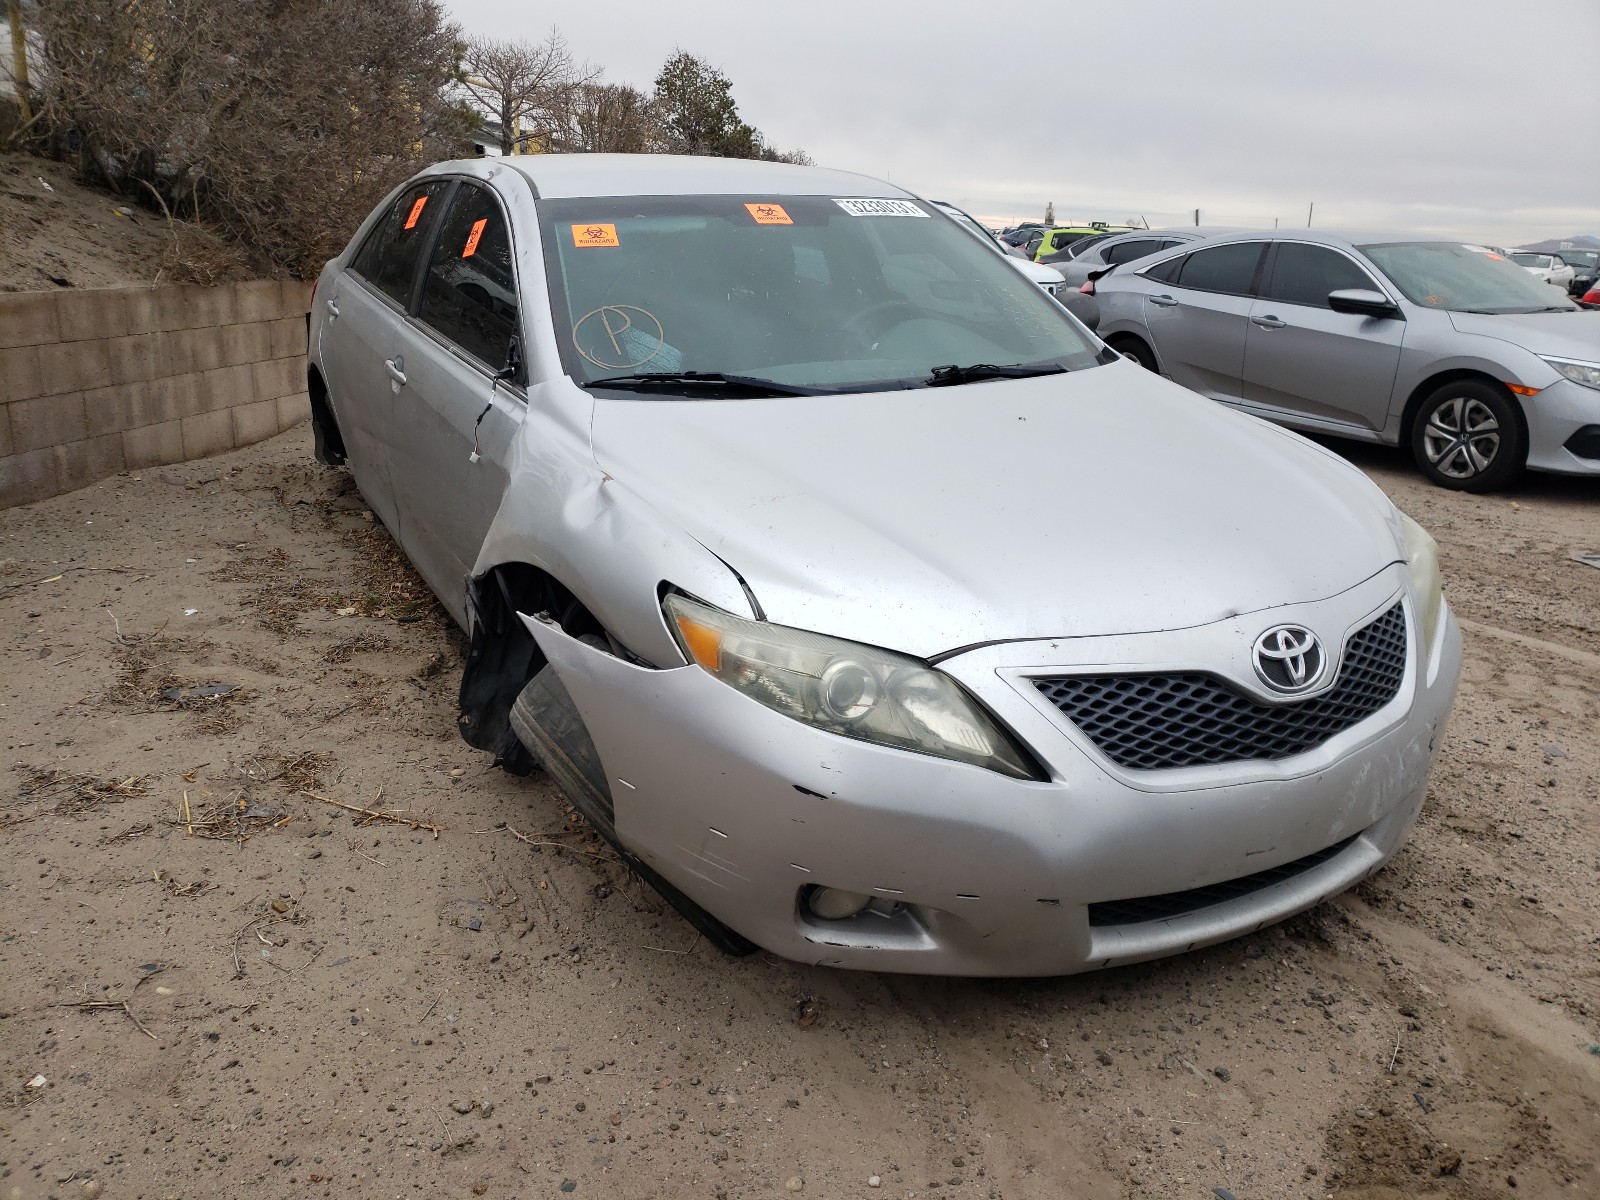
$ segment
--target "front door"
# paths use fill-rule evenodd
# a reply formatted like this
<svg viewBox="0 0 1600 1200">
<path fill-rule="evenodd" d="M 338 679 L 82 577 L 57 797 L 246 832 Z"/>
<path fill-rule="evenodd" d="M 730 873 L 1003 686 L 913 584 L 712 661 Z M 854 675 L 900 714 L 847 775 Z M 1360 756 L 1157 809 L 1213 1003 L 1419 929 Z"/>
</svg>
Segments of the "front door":
<svg viewBox="0 0 1600 1200">
<path fill-rule="evenodd" d="M 1262 415 L 1299 417 L 1313 423 L 1339 422 L 1370 433 L 1382 430 L 1387 422 L 1406 322 L 1398 316 L 1381 318 L 1332 311 L 1326 297 L 1340 289 L 1385 290 L 1353 259 L 1331 247 L 1303 242 L 1277 243 L 1260 296 L 1251 307 L 1246 338 L 1242 393 L 1245 404 Z"/>
<path fill-rule="evenodd" d="M 398 529 L 389 440 L 396 393 L 394 361 L 401 360 L 408 327 L 406 318 L 420 261 L 450 185 L 438 180 L 406 189 L 370 231 L 350 263 L 317 298 L 325 306 L 321 328 L 322 361 L 332 405 L 347 451 L 347 461 L 360 491 L 372 510 L 392 530 Z"/>
<path fill-rule="evenodd" d="M 406 550 L 426 580 L 459 619 L 464 618 L 465 582 L 506 490 L 512 443 L 526 411 L 520 373 L 510 367 L 519 337 L 519 306 L 509 226 L 499 203 L 487 188 L 463 181 L 452 198 L 423 275 L 414 331 L 388 437 Z"/>
</svg>

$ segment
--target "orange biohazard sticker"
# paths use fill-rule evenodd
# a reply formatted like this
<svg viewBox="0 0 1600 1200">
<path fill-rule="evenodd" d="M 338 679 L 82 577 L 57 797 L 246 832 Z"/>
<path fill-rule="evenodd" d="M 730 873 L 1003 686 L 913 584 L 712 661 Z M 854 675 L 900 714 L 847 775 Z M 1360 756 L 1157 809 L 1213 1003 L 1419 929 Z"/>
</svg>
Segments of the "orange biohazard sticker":
<svg viewBox="0 0 1600 1200">
<path fill-rule="evenodd" d="M 770 225 L 793 225 L 793 221 L 781 205 L 769 203 L 746 203 L 745 206 L 757 224 Z"/>
<path fill-rule="evenodd" d="M 429 196 L 423 195 L 416 200 L 410 210 L 404 225 L 404 230 L 411 230 L 416 226 L 427 202 Z"/>
<path fill-rule="evenodd" d="M 470 229 L 461 257 L 465 258 L 472 257 L 475 253 L 487 222 L 487 218 L 481 218 L 474 222 Z"/>
<path fill-rule="evenodd" d="M 574 244 L 577 248 L 600 247 L 616 247 L 620 245 L 614 224 L 573 224 L 571 228 Z"/>
</svg>

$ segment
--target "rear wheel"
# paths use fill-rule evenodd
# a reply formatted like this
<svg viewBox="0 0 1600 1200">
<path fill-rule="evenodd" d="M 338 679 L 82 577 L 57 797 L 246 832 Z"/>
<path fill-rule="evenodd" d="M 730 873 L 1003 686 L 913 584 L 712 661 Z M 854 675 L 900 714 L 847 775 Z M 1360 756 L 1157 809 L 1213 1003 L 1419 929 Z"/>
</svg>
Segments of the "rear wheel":
<svg viewBox="0 0 1600 1200">
<path fill-rule="evenodd" d="M 1142 367 L 1153 372 L 1159 372 L 1159 367 L 1153 351 L 1145 341 L 1133 335 L 1118 335 L 1108 340 L 1108 344 L 1124 356 Z"/>
<path fill-rule="evenodd" d="M 1527 452 L 1526 437 L 1514 400 L 1500 387 L 1485 380 L 1465 379 L 1448 382 L 1430 394 L 1417 411 L 1411 431 L 1411 445 L 1415 461 L 1432 483 L 1455 490 L 1485 492 L 1505 488 L 1524 470 Z"/>
</svg>

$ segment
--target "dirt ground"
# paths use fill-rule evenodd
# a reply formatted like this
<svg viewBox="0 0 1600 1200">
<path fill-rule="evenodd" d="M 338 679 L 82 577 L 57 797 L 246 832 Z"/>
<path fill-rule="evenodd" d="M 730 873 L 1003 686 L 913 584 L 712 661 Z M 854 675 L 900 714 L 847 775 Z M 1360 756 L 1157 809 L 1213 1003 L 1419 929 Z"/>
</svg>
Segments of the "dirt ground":
<svg viewBox="0 0 1600 1200">
<path fill-rule="evenodd" d="M 1435 1200 L 1600 1195 L 1600 572 L 1567 556 L 1600 550 L 1600 484 L 1535 477 L 1514 497 L 1468 497 L 1429 489 L 1392 452 L 1349 452 L 1441 541 L 1450 597 L 1467 631 L 1464 688 L 1422 820 L 1407 848 L 1367 886 L 1282 926 L 1180 959 L 1061 980 L 1004 982 L 872 976 L 719 955 L 617 865 L 543 780 L 497 773 L 453 731 L 462 640 L 367 515 L 346 474 L 316 467 L 306 427 L 228 456 L 116 478 L 0 517 L 0 987 L 0 1197 L 718 1197 L 815 1196 Z"/>
<path fill-rule="evenodd" d="M 158 209 L 144 207 L 151 197 L 124 196 L 79 185 L 66 164 L 18 152 L 0 152 L 0 292 L 155 285 L 187 282 L 220 283 L 261 277 L 272 272 L 208 228 L 183 220 L 168 221 Z"/>
</svg>

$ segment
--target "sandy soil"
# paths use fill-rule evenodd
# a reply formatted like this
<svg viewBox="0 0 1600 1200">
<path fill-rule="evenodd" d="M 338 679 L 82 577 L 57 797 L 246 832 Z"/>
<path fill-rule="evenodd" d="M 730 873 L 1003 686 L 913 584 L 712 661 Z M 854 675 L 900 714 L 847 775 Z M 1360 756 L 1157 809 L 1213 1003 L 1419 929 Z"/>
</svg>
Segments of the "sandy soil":
<svg viewBox="0 0 1600 1200">
<path fill-rule="evenodd" d="M 151 197 L 124 196 L 78 185 L 67 165 L 16 151 L 0 153 L 0 291 L 49 291 L 61 288 L 95 288 L 192 282 L 215 283 L 255 278 L 274 273 L 263 264 L 249 264 L 247 254 L 209 229 L 184 220 L 168 221 L 158 208 L 145 208 Z"/>
<path fill-rule="evenodd" d="M 1408 847 L 1370 885 L 1281 927 L 1176 960 L 1058 981 L 994 982 L 878 977 L 717 955 L 616 864 L 541 778 L 511 779 L 457 739 L 452 720 L 462 640 L 404 567 L 343 474 L 314 466 L 305 427 L 232 455 L 125 477 L 0 516 L 0 734 L 9 768 L 0 778 L 1 1197 L 773 1196 L 1391 1198 L 1600 1197 L 1600 572 L 1567 556 L 1600 550 L 1600 485 L 1538 478 L 1514 498 L 1456 496 L 1427 488 L 1392 453 L 1351 453 L 1442 542 L 1450 594 L 1468 629 L 1465 685 L 1423 820 Z M 414 825 L 369 820 L 327 802 L 398 812 Z"/>
</svg>

